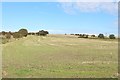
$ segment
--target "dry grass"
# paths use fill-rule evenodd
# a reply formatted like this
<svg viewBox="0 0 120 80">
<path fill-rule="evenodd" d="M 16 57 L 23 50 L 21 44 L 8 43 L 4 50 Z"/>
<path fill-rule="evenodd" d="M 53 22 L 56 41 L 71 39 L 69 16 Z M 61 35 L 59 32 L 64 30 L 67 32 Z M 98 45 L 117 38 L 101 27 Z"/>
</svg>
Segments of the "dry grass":
<svg viewBox="0 0 120 80">
<path fill-rule="evenodd" d="M 117 77 L 117 72 L 118 72 L 117 68 L 118 58 L 118 45 L 117 47 L 118 42 L 113 40 L 114 41 L 107 41 L 95 39 L 86 39 L 78 38 L 74 36 L 68 35 L 49 35 L 45 37 L 35 36 L 28 36 L 28 37 L 5 44 L 3 44 L 3 70 L 4 72 L 3 77 L 46 77 L 44 78 L 51 77 L 61 77 L 65 78 L 65 77 L 69 78 L 73 78 L 80 77 L 80 78 L 93 77 L 99 78 L 100 77 Z"/>
</svg>

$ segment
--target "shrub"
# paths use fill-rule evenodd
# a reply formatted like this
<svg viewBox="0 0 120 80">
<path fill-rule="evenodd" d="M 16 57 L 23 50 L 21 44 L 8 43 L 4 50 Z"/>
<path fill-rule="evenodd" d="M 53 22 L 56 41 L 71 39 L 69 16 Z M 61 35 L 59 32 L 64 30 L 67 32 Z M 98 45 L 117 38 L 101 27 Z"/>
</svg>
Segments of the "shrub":
<svg viewBox="0 0 120 80">
<path fill-rule="evenodd" d="M 2 35 L 5 35 L 7 33 L 4 31 L 2 31 Z"/>
<path fill-rule="evenodd" d="M 88 35 L 84 34 L 83 37 L 84 38 L 88 38 Z"/>
<path fill-rule="evenodd" d="M 19 32 L 15 32 L 13 35 L 13 38 L 21 38 L 22 36 Z"/>
<path fill-rule="evenodd" d="M 4 44 L 10 41 L 4 37 L 2 37 L 2 44 Z"/>
<path fill-rule="evenodd" d="M 11 34 L 9 33 L 8 33 L 4 36 L 8 39 L 12 38 L 11 37 Z"/>
<path fill-rule="evenodd" d="M 71 34 L 69 35 L 73 35 L 75 34 Z"/>
<path fill-rule="evenodd" d="M 37 31 L 36 35 L 41 36 L 45 36 L 50 33 L 47 31 L 42 30 L 38 32 Z"/>
<path fill-rule="evenodd" d="M 95 37 L 95 35 L 91 35 L 91 37 Z"/>
<path fill-rule="evenodd" d="M 75 34 L 75 36 L 79 36 L 79 34 Z"/>
<path fill-rule="evenodd" d="M 33 35 L 35 35 L 35 33 L 30 33 Z"/>
<path fill-rule="evenodd" d="M 21 29 L 18 31 L 22 36 L 23 37 L 27 37 L 28 32 L 27 29 Z"/>
<path fill-rule="evenodd" d="M 48 31 L 44 31 L 44 33 L 49 34 L 49 32 Z"/>
<path fill-rule="evenodd" d="M 115 39 L 115 35 L 114 34 L 110 34 L 112 35 L 109 35 L 110 40 L 111 39 Z"/>
<path fill-rule="evenodd" d="M 100 38 L 104 39 L 104 35 L 103 34 L 99 34 L 98 37 L 99 38 Z"/>
</svg>

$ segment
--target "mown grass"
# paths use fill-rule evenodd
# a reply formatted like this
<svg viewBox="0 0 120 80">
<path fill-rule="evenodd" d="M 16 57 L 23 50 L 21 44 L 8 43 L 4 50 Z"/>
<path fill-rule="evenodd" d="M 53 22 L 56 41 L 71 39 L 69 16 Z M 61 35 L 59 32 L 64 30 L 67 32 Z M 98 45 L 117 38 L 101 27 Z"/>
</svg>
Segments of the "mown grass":
<svg viewBox="0 0 120 80">
<path fill-rule="evenodd" d="M 113 77 L 117 77 L 118 67 L 118 45 L 117 47 L 118 42 L 114 40 L 107 41 L 95 39 L 87 39 L 77 38 L 73 36 L 65 35 L 49 35 L 45 37 L 35 36 L 29 36 L 25 38 L 23 38 L 19 40 L 14 40 L 6 44 L 2 44 L 3 52 L 3 71 L 6 73 L 3 73 L 3 77 L 32 77 L 47 78 L 51 77 L 52 78 L 60 78 L 58 77 L 67 78 L 78 78 L 76 77 L 83 78 L 87 78 L 94 77 L 98 78 L 102 77 L 106 78 Z"/>
</svg>

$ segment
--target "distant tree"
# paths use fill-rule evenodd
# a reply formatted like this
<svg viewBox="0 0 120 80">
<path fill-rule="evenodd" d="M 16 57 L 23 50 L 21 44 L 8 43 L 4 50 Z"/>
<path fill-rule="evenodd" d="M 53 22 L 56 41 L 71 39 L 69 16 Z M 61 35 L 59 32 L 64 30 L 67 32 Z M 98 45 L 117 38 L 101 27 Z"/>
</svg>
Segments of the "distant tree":
<svg viewBox="0 0 120 80">
<path fill-rule="evenodd" d="M 79 36 L 79 34 L 75 34 L 75 36 Z"/>
<path fill-rule="evenodd" d="M 28 35 L 31 35 L 31 33 L 28 33 Z"/>
<path fill-rule="evenodd" d="M 49 34 L 49 32 L 48 31 L 44 31 L 44 33 Z"/>
<path fill-rule="evenodd" d="M 95 35 L 91 35 L 91 37 L 95 37 Z"/>
<path fill-rule="evenodd" d="M 5 35 L 7 33 L 4 31 L 2 31 L 2 35 Z"/>
<path fill-rule="evenodd" d="M 35 35 L 35 33 L 33 32 L 30 34 Z"/>
<path fill-rule="evenodd" d="M 23 37 L 27 37 L 28 33 L 27 29 L 21 29 L 18 31 L 22 36 Z"/>
<path fill-rule="evenodd" d="M 13 35 L 13 33 L 11 31 L 7 32 L 11 35 Z"/>
<path fill-rule="evenodd" d="M 80 33 L 78 38 L 83 38 L 83 35 L 81 34 Z"/>
<path fill-rule="evenodd" d="M 104 35 L 103 34 L 99 34 L 98 37 L 99 38 L 100 38 L 104 39 Z"/>
<path fill-rule="evenodd" d="M 83 34 L 82 37 L 84 38 L 88 38 L 88 35 L 87 34 Z"/>
<path fill-rule="evenodd" d="M 69 35 L 73 35 L 75 34 L 71 34 Z"/>
<path fill-rule="evenodd" d="M 45 36 L 50 33 L 47 31 L 42 30 L 38 32 L 37 31 L 36 35 L 41 36 Z"/>
<path fill-rule="evenodd" d="M 114 34 L 110 34 L 109 37 L 111 39 L 115 39 L 115 35 Z"/>
<path fill-rule="evenodd" d="M 13 35 L 13 38 L 21 38 L 22 36 L 19 32 L 15 32 Z"/>
<path fill-rule="evenodd" d="M 11 37 L 11 34 L 10 33 L 6 33 L 5 37 L 8 39 L 12 38 Z"/>
</svg>

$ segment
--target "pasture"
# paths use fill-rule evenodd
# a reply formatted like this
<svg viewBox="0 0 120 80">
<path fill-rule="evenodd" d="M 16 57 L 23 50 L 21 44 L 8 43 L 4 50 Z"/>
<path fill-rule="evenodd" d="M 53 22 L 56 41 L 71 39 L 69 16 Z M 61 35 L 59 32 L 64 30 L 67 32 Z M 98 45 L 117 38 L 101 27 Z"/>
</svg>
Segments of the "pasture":
<svg viewBox="0 0 120 80">
<path fill-rule="evenodd" d="M 23 78 L 21 77 L 30 78 L 78 78 L 102 78 L 100 77 L 108 78 L 112 77 L 113 78 L 118 76 L 118 44 L 117 40 L 108 40 L 90 39 L 78 38 L 72 35 L 58 35 L 52 34 L 44 37 L 42 36 L 34 36 L 30 35 L 27 37 L 16 40 L 12 39 L 9 43 L 3 44 L 2 45 L 2 68 L 3 72 L 2 76 L 6 78 L 19 78 L 17 77 Z"/>
</svg>

